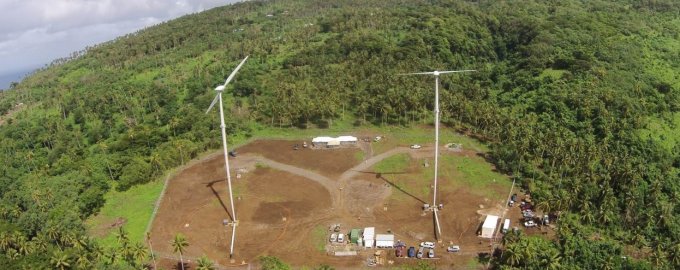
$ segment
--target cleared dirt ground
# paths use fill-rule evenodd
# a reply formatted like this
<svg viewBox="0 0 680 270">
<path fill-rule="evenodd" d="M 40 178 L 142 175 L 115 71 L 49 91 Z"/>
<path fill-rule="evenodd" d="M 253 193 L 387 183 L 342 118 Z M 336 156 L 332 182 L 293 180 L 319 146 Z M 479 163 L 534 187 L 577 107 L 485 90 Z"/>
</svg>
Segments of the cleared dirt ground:
<svg viewBox="0 0 680 270">
<path fill-rule="evenodd" d="M 376 233 L 385 233 L 389 230 L 409 246 L 416 246 L 421 241 L 435 241 L 432 212 L 422 212 L 423 201 L 431 201 L 431 196 L 413 196 L 405 193 L 415 188 L 429 189 L 428 181 L 408 183 L 413 186 L 394 186 L 391 182 L 392 175 L 371 173 L 371 167 L 380 160 L 396 154 L 408 153 L 414 161 L 407 173 L 416 173 L 424 169 L 416 164 L 433 152 L 431 146 L 416 150 L 400 147 L 374 157 L 358 154 L 368 143 L 362 147 L 328 150 L 292 149 L 293 141 L 268 141 L 258 140 L 238 149 L 238 157 L 230 159 L 235 197 L 235 205 L 239 222 L 236 239 L 235 262 L 256 262 L 258 255 L 273 255 L 294 266 L 317 266 L 323 263 L 331 265 L 338 269 L 366 267 L 365 261 L 375 250 L 362 251 L 357 257 L 337 257 L 326 254 L 325 248 L 329 234 L 328 229 L 329 224 L 341 223 L 343 232 L 353 228 L 376 227 Z M 170 241 L 176 233 L 185 234 L 190 245 L 185 255 L 190 260 L 204 254 L 221 265 L 230 265 L 227 251 L 232 229 L 222 225 L 222 219 L 230 219 L 223 159 L 221 155 L 215 155 L 179 173 L 170 181 L 152 226 L 151 235 L 155 251 L 166 258 L 172 256 Z M 490 194 L 499 194 L 494 197 L 480 196 L 465 187 L 440 188 L 439 199 L 445 206 L 440 212 L 443 239 L 436 250 L 438 259 L 429 261 L 443 268 L 455 268 L 467 266 L 481 252 L 489 252 L 488 241 L 475 236 L 485 213 L 499 214 L 509 190 L 499 188 Z M 387 250 L 389 260 L 393 260 L 395 265 L 416 263 L 420 260 L 394 258 L 394 250 Z M 444 247 L 450 243 L 461 245 L 462 253 L 447 254 Z M 474 153 L 462 152 L 458 153 L 442 151 L 442 155 L 469 155 Z M 172 264 L 172 260 L 165 260 L 163 265 Z M 237 179 L 237 171 L 242 176 Z"/>
</svg>

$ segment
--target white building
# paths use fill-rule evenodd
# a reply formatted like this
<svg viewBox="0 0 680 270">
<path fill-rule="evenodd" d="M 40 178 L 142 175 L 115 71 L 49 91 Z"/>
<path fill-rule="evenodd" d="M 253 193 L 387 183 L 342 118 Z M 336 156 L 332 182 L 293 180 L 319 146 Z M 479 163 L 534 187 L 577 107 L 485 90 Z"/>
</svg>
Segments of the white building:
<svg viewBox="0 0 680 270">
<path fill-rule="evenodd" d="M 376 234 L 375 239 L 375 244 L 377 248 L 393 248 L 395 243 L 393 234 Z"/>
<path fill-rule="evenodd" d="M 375 227 L 366 227 L 365 229 L 364 227 L 363 236 L 364 246 L 368 248 L 372 248 L 374 246 L 375 236 Z"/>
<path fill-rule="evenodd" d="M 499 217 L 494 215 L 488 215 L 485 220 L 482 226 L 481 237 L 486 238 L 492 238 L 496 228 L 498 221 Z"/>
<path fill-rule="evenodd" d="M 321 136 L 319 137 L 315 137 L 312 141 L 312 145 L 316 147 L 324 147 L 322 146 L 330 147 L 334 147 L 342 145 L 350 145 L 355 144 L 358 142 L 358 138 L 353 136 L 340 136 L 336 138 L 334 137 Z"/>
</svg>

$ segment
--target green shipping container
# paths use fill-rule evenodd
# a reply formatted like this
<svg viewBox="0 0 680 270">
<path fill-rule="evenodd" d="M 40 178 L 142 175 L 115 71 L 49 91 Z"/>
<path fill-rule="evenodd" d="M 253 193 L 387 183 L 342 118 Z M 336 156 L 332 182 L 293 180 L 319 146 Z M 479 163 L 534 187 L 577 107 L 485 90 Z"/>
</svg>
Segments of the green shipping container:
<svg viewBox="0 0 680 270">
<path fill-rule="evenodd" d="M 359 229 L 352 229 L 350 232 L 350 242 L 356 244 L 357 244 L 360 233 Z"/>
</svg>

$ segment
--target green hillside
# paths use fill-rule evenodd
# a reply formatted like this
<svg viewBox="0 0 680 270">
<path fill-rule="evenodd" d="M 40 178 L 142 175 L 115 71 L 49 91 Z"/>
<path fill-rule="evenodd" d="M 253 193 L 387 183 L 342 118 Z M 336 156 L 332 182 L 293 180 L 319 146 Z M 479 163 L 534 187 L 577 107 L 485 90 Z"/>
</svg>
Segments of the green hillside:
<svg viewBox="0 0 680 270">
<path fill-rule="evenodd" d="M 442 119 L 448 126 L 484 139 L 497 168 L 516 177 L 543 209 L 561 214 L 557 241 L 528 237 L 507 240 L 506 251 L 491 261 L 501 267 L 585 269 L 614 268 L 671 269 L 680 267 L 680 142 L 678 122 L 680 107 L 680 3 L 671 0 L 639 1 L 505 1 L 399 0 L 281 1 L 249 1 L 185 16 L 94 47 L 35 72 L 12 89 L 0 93 L 0 236 L 0 264 L 37 270 L 64 260 L 81 269 L 135 267 L 142 261 L 133 239 L 119 238 L 120 250 L 103 250 L 86 237 L 83 221 L 99 211 L 111 186 L 120 192 L 162 176 L 165 172 L 220 144 L 217 114 L 204 115 L 217 86 L 245 55 L 251 56 L 230 87 L 226 100 L 228 133 L 241 139 L 268 128 L 327 128 L 339 124 L 361 126 L 410 126 L 431 122 L 433 78 L 396 75 L 407 72 L 452 69 L 477 69 L 477 73 L 442 76 Z"/>
</svg>

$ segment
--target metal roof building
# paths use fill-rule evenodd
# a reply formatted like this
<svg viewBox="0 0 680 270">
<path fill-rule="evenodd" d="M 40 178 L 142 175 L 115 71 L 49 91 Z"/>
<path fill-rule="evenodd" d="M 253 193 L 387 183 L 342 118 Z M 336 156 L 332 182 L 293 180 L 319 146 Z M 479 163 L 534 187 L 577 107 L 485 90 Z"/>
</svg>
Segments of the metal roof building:
<svg viewBox="0 0 680 270">
<path fill-rule="evenodd" d="M 494 215 L 488 215 L 485 220 L 482 226 L 481 237 L 486 238 L 492 238 L 496 228 L 498 221 L 499 217 Z"/>
</svg>

